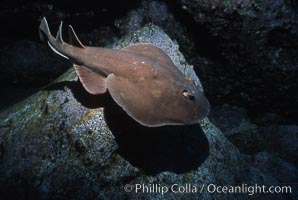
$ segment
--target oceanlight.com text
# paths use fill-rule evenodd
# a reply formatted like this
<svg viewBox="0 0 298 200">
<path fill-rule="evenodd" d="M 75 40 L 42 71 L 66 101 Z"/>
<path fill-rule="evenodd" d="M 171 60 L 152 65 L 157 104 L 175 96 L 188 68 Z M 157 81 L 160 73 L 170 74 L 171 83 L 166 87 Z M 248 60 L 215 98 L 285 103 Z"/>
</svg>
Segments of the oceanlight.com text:
<svg viewBox="0 0 298 200">
<path fill-rule="evenodd" d="M 276 193 L 285 194 L 291 194 L 292 190 L 291 186 L 270 186 L 254 184 L 254 185 L 243 184 L 235 186 L 227 185 L 205 184 L 200 185 L 194 184 L 178 184 L 166 185 L 155 183 L 153 184 L 126 184 L 124 187 L 124 191 L 128 193 L 132 192 L 135 193 L 158 193 L 163 195 L 167 193 L 195 193 L 199 194 L 207 191 L 209 193 L 238 194 L 246 194 L 250 195 L 259 194 L 272 194 Z"/>
</svg>

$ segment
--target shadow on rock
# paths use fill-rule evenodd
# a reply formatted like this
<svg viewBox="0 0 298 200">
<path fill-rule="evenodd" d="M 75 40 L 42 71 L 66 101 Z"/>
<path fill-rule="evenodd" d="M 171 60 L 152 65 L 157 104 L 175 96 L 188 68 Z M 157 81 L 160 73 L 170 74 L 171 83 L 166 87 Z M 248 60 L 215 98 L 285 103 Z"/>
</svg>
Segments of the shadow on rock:
<svg viewBox="0 0 298 200">
<path fill-rule="evenodd" d="M 66 81 L 64 82 L 56 83 L 48 87 L 47 90 L 61 90 L 66 87 L 70 88 L 76 99 L 83 105 L 89 108 L 95 108 L 104 107 L 104 113 L 107 124 L 115 137 L 119 146 L 118 153 L 122 156 L 134 166 L 142 169 L 148 174 L 155 174 L 164 171 L 171 171 L 177 173 L 183 173 L 198 168 L 209 155 L 209 146 L 208 141 L 199 124 L 183 126 L 172 126 L 150 127 L 143 126 L 128 116 L 124 110 L 114 102 L 109 93 L 101 95 L 92 95 L 85 91 L 85 90 L 79 82 L 71 81 Z"/>
<path fill-rule="evenodd" d="M 141 125 L 129 116 L 112 100 L 105 108 L 105 119 L 110 129 L 114 135 L 119 146 L 118 153 L 121 155 L 134 166 L 142 169 L 149 174 L 155 174 L 164 171 L 171 171 L 177 173 L 183 173 L 195 169 L 200 166 L 209 154 L 209 146 L 208 141 L 199 124 L 184 126 L 172 126 L 150 127 L 146 127 Z"/>
<path fill-rule="evenodd" d="M 0 193 L 0 199 L 19 200 L 36 200 L 40 199 L 39 191 L 27 180 L 18 175 L 17 175 L 13 177 L 10 180 L 4 184 L 1 184 Z"/>
</svg>

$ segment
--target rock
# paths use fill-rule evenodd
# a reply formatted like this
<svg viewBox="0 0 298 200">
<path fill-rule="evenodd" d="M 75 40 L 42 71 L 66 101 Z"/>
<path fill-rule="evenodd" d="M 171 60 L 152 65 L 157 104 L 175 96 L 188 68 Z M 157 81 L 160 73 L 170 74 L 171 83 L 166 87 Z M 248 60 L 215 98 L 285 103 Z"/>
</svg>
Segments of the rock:
<svg viewBox="0 0 298 200">
<path fill-rule="evenodd" d="M 163 195 L 159 193 L 153 193 L 147 194 L 134 192 L 136 184 L 153 184 L 157 183 L 169 187 L 174 184 L 184 185 L 188 183 L 199 187 L 205 184 L 234 185 L 245 180 L 250 180 L 245 174 L 241 175 L 242 170 L 247 167 L 242 160 L 238 151 L 206 117 L 199 125 L 185 126 L 168 126 L 157 128 L 143 127 L 127 116 L 125 112 L 113 102 L 109 95 L 94 96 L 88 95 L 79 83 L 72 68 L 48 87 L 16 105 L 1 112 L 0 117 L 0 131 L 5 149 L 0 162 L 0 196 L 6 199 L 17 197 L 23 199 L 29 198 L 48 199 L 121 199 L 125 198 L 160 199 L 192 199 L 197 199 L 199 194 L 177 194 L 170 192 Z M 116 44 L 114 48 L 120 48 L 132 42 L 150 42 L 160 47 L 167 52 L 178 66 L 190 76 L 195 76 L 191 66 L 187 65 L 183 56 L 178 50 L 178 46 L 159 28 L 155 26 L 147 26 L 129 35 Z M 209 194 L 205 189 L 201 195 L 203 199 L 222 198 L 229 199 L 226 194 L 218 193 Z M 133 187 L 133 192 L 125 192 L 124 188 L 127 183 Z M 259 184 L 269 184 L 265 180 L 260 180 Z M 198 78 L 194 77 L 198 85 L 201 86 Z M 232 193 L 231 198 L 237 196 Z M 254 197 L 260 199 L 261 195 Z"/>
<path fill-rule="evenodd" d="M 59 75 L 66 71 L 71 65 L 68 61 L 57 56 L 44 44 L 24 40 L 22 41 L 6 41 L 0 44 L 0 81 L 1 85 L 0 90 L 2 97 L 0 101 L 0 109 L 3 109 L 29 96 L 38 90 L 51 82 Z"/>
<path fill-rule="evenodd" d="M 283 124 L 287 123 L 285 119 L 275 113 L 260 113 L 259 116 L 254 117 L 253 120 L 254 120 L 253 122 L 258 125 L 260 126 L 264 126 L 273 125 Z"/>
<path fill-rule="evenodd" d="M 298 130 L 296 125 L 278 125 L 273 122 L 279 122 L 279 118 L 275 115 L 270 115 L 265 112 L 264 117 L 260 116 L 258 122 L 265 125 L 261 126 L 257 126 L 256 124 L 251 123 L 244 111 L 244 110 L 234 106 L 224 105 L 215 107 L 211 112 L 209 117 L 212 122 L 223 131 L 224 135 L 239 149 L 241 153 L 250 154 L 256 154 L 265 151 L 274 155 L 278 156 L 284 160 L 293 164 L 297 167 L 298 147 Z"/>
<path fill-rule="evenodd" d="M 46 45 L 29 41 L 17 41 L 6 44 L 1 45 L 0 52 L 0 81 L 2 85 L 13 85 L 30 86 L 40 87 L 53 81 L 53 79 L 64 72 L 71 66 L 68 61 L 59 57 L 49 49 Z"/>
<path fill-rule="evenodd" d="M 215 124 L 218 128 L 220 128 L 222 132 L 226 135 L 236 134 L 234 130 L 235 128 L 244 127 L 243 123 L 247 123 L 248 119 L 247 115 L 246 115 L 244 110 L 239 108 L 235 106 L 230 106 L 226 104 L 225 104 L 221 106 L 217 106 L 212 109 L 209 116 L 211 122 Z"/>
<path fill-rule="evenodd" d="M 39 88 L 20 88 L 13 86 L 3 86 L 5 87 L 0 87 L 0 90 L 2 98 L 0 98 L 0 110 L 2 110 L 14 104 L 15 104 L 25 98 L 28 97 L 38 91 L 40 86 L 37 87 Z"/>
<path fill-rule="evenodd" d="M 242 153 L 249 154 L 254 154 L 265 151 L 269 153 L 275 154 L 286 161 L 295 164 L 297 167 L 298 147 L 298 134 L 298 130 L 296 125 L 279 125 L 272 123 L 272 125 L 268 124 L 267 120 L 263 121 L 265 125 L 263 126 L 258 126 L 250 122 L 250 121 L 243 110 L 234 106 L 223 105 L 225 106 L 218 106 L 213 109 L 210 114 L 210 120 L 222 130 L 224 134 Z M 267 114 L 265 112 L 265 117 L 259 117 L 264 119 L 267 118 Z M 275 122 L 276 117 L 272 118 Z M 269 119 L 271 119 L 270 114 Z"/>
<path fill-rule="evenodd" d="M 297 4 L 293 1 L 279 0 L 251 1 L 247 0 L 239 1 L 234 0 L 220 1 L 190 0 L 178 0 L 180 7 L 192 15 L 197 24 L 192 24 L 193 29 L 197 28 L 208 34 L 196 35 L 197 41 L 195 43 L 209 53 L 208 57 L 212 59 L 216 64 L 216 68 L 207 68 L 204 80 L 206 86 L 207 96 L 214 102 L 218 104 L 224 103 L 247 108 L 249 116 L 254 116 L 259 113 L 266 112 L 276 113 L 281 116 L 294 119 L 297 115 L 298 99 L 298 95 L 295 88 L 297 88 L 298 62 L 297 58 L 298 50 L 298 32 L 297 11 Z"/>
<path fill-rule="evenodd" d="M 4 141 L 2 137 L 4 136 L 0 135 L 0 162 L 1 164 L 2 157 L 4 150 Z"/>
<path fill-rule="evenodd" d="M 113 25 L 115 19 L 125 15 L 125 13 L 133 7 L 138 0 L 133 0 L 129 3 L 125 2 L 120 2 L 116 0 L 102 1 L 98 4 L 99 2 L 87 0 L 83 6 L 82 3 L 66 1 L 68 2 L 50 1 L 34 1 L 30 0 L 23 4 L 21 4 L 16 0 L 2 2 L 0 9 L 0 22 L 7 25 L 5 27 L 1 32 L 1 37 L 4 41 L 8 38 L 11 40 L 28 40 L 39 41 L 38 31 L 37 27 L 39 26 L 41 18 L 45 16 L 53 29 L 57 28 L 62 20 L 66 24 L 71 23 L 78 33 L 89 33 L 96 29 L 98 34 L 103 33 L 102 37 L 107 36 L 105 39 L 110 41 L 110 36 L 113 36 L 116 32 Z M 112 35 L 106 35 L 105 29 L 111 29 L 107 31 L 114 29 Z M 107 43 L 101 38 L 99 42 L 104 41 L 102 42 Z M 92 40 L 95 38 L 89 38 Z"/>
<path fill-rule="evenodd" d="M 253 154 L 259 151 L 263 150 L 264 143 L 267 143 L 268 140 L 262 135 L 258 135 L 258 128 L 255 124 L 251 123 L 249 119 L 246 114 L 245 110 L 235 106 L 231 106 L 224 104 L 226 105 L 214 107 L 211 112 L 209 117 L 212 122 L 223 131 L 224 135 L 243 153 L 249 154 Z"/>
<path fill-rule="evenodd" d="M 275 131 L 270 133 L 273 134 L 273 139 L 275 134 L 275 142 L 273 142 L 273 144 L 268 147 L 268 150 L 270 150 L 270 152 L 278 152 L 278 155 L 282 158 L 289 162 L 295 163 L 297 167 L 298 165 L 298 160 L 297 162 L 298 154 L 298 126 L 296 125 L 282 125 L 273 130 Z"/>
<path fill-rule="evenodd" d="M 263 174 L 267 174 L 269 177 L 271 176 L 276 178 L 280 183 L 281 184 L 286 186 L 290 186 L 291 188 L 292 193 L 287 197 L 290 199 L 295 199 L 298 197 L 297 186 L 296 181 L 298 178 L 298 171 L 297 167 L 290 163 L 284 161 L 278 157 L 277 156 L 273 156 L 269 154 L 266 152 L 260 152 L 254 156 L 253 165 L 255 167 L 260 170 Z M 287 196 L 285 193 L 284 197 Z"/>
<path fill-rule="evenodd" d="M 283 125 L 277 126 L 278 125 L 274 125 L 270 126 L 267 126 L 258 128 L 258 130 L 254 137 L 250 139 L 256 141 L 256 145 L 259 148 L 255 148 L 261 151 L 266 151 L 273 154 L 277 155 L 281 158 L 288 162 L 295 164 L 297 167 L 297 152 L 298 148 L 297 143 L 298 139 L 297 138 L 298 134 L 297 127 L 296 125 Z M 257 136 L 258 140 L 255 140 Z"/>
<path fill-rule="evenodd" d="M 278 157 L 274 156 L 271 155 L 266 152 L 258 152 L 254 157 L 253 165 L 257 168 L 264 173 L 271 173 L 273 177 L 275 177 L 282 183 L 293 183 L 297 180 L 298 176 L 298 169 L 292 164 L 284 161 Z"/>
<path fill-rule="evenodd" d="M 151 1 L 152 0 L 143 0 L 137 8 L 132 9 L 127 13 L 125 17 L 116 20 L 115 24 L 120 30 L 123 35 L 125 35 L 129 33 L 137 30 L 146 24 L 150 23 L 158 26 L 162 28 L 165 32 L 167 34 L 174 40 L 178 41 L 180 47 L 183 51 L 186 56 L 192 55 L 194 48 L 194 43 L 189 39 L 187 31 L 185 27 L 174 17 L 173 13 L 169 10 L 169 5 L 164 2 L 155 0 Z"/>
</svg>

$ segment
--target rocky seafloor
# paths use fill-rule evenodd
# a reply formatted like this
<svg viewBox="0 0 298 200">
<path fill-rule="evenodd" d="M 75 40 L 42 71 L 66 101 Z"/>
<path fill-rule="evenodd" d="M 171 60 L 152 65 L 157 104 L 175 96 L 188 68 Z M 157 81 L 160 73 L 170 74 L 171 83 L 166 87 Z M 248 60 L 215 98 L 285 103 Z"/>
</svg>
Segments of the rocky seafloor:
<svg viewBox="0 0 298 200">
<path fill-rule="evenodd" d="M 24 4 L 17 1 L 4 1 L 0 10 L 0 20 L 4 27 L 0 34 L 0 90 L 2 94 L 0 104 L 0 199 L 7 199 L 277 199 L 297 199 L 298 161 L 297 93 L 298 37 L 298 4 L 292 0 L 269 1 L 235 1 L 176 0 L 178 1 L 132 1 L 122 2 L 110 1 L 99 4 L 94 1 L 86 1 L 82 4 L 69 1 L 58 2 L 44 1 L 28 1 Z M 96 96 L 88 95 L 79 83 L 70 63 L 54 54 L 48 47 L 40 42 L 38 36 L 38 26 L 43 15 L 47 17 L 54 33 L 61 20 L 66 24 L 72 24 L 84 44 L 94 46 L 106 46 L 110 48 L 120 48 L 134 42 L 150 42 L 160 47 L 168 53 L 179 68 L 188 76 L 194 77 L 199 88 L 203 89 L 211 104 L 211 113 L 199 125 L 185 126 L 169 126 L 158 128 L 146 128 L 133 121 L 115 104 L 109 95 Z M 278 186 L 291 185 L 292 194 L 240 194 L 210 193 L 205 189 L 196 192 L 138 193 L 124 191 L 127 184 L 134 186 L 138 184 L 168 186 L 178 184 L 185 187 L 188 183 L 199 188 L 208 184 L 225 185 L 255 185 Z"/>
</svg>

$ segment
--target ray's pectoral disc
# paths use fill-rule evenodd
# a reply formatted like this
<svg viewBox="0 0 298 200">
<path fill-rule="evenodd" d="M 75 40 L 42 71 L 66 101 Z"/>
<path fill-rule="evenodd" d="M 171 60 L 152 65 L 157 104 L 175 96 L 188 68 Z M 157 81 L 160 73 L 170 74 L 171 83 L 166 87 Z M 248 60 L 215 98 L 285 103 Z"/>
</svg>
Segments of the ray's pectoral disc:
<svg viewBox="0 0 298 200">
<path fill-rule="evenodd" d="M 202 92 L 198 90 L 194 83 L 185 77 L 179 69 L 175 65 L 167 54 L 159 48 L 151 44 L 143 43 L 132 44 L 120 50 L 83 46 L 76 35 L 72 27 L 69 25 L 70 43 L 65 43 L 62 39 L 62 22 L 61 24 L 56 39 L 51 34 L 45 17 L 41 23 L 39 31 L 42 40 L 48 43 L 52 50 L 63 57 L 70 59 L 73 63 L 77 74 L 85 89 L 92 94 L 101 94 L 108 91 L 117 104 L 121 106 L 133 119 L 145 126 L 180 125 L 197 123 L 199 120 L 208 115 L 210 106 L 208 101 Z"/>
</svg>

